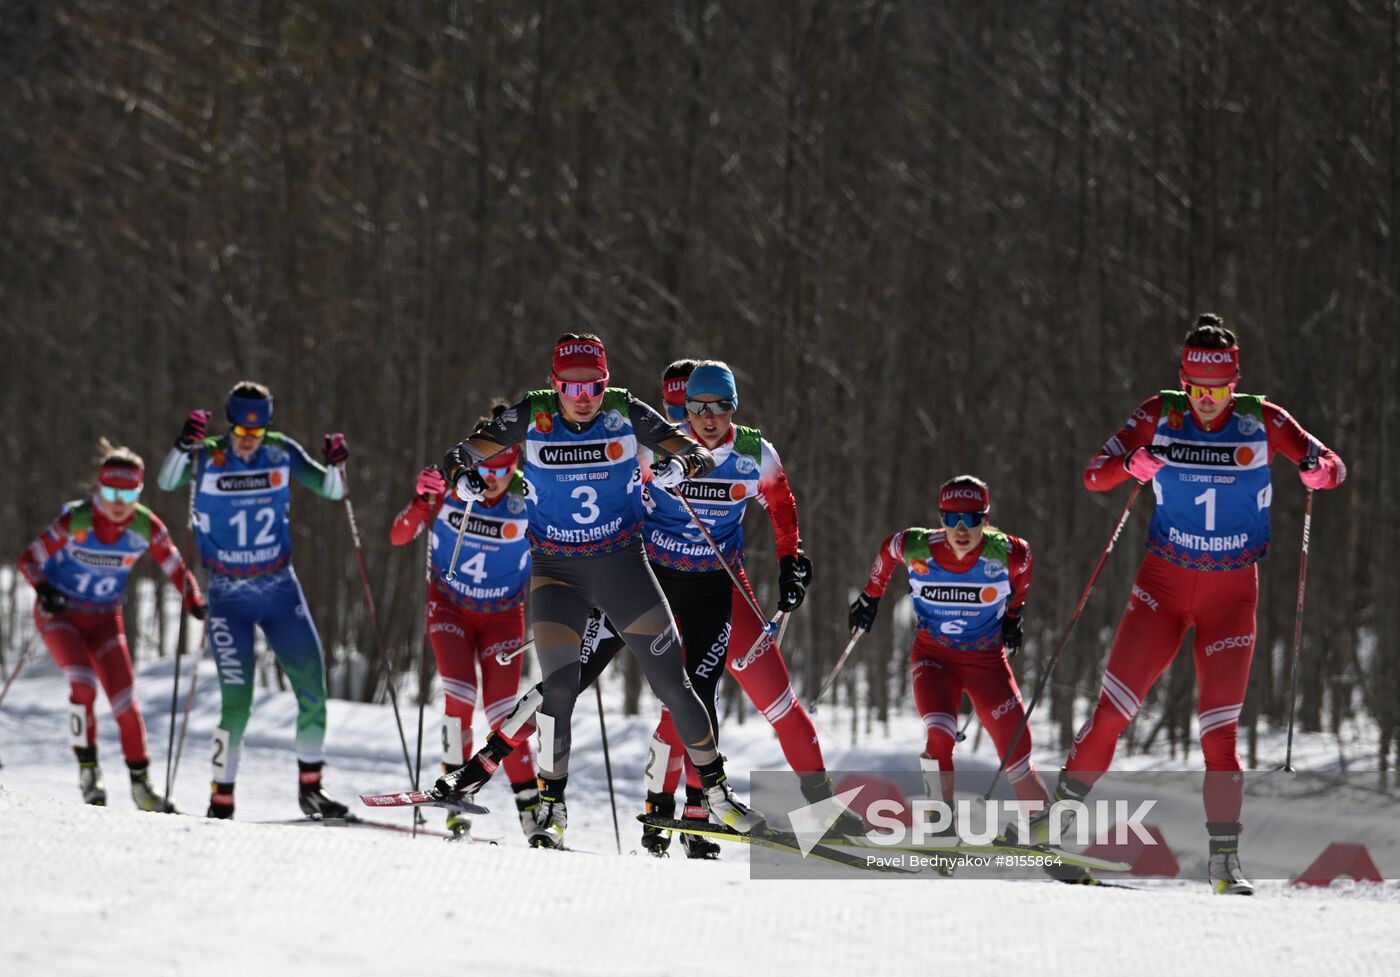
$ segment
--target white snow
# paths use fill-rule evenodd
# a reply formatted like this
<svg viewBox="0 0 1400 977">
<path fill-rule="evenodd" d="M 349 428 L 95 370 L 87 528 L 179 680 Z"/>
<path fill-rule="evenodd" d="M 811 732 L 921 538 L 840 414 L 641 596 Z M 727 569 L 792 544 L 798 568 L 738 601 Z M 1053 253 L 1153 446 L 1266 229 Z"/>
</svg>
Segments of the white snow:
<svg viewBox="0 0 1400 977">
<path fill-rule="evenodd" d="M 901 974 L 1068 974 L 1082 977 L 1219 972 L 1236 977 L 1297 972 L 1400 973 L 1400 887 L 1393 883 L 1314 890 L 1266 881 L 1254 899 L 1214 897 L 1201 882 L 1145 881 L 1146 891 L 1086 889 L 1041 882 L 840 879 L 775 882 L 750 880 L 745 848 L 726 848 L 723 861 L 700 863 L 636 855 L 643 764 L 653 718 L 607 713 L 626 855 L 616 856 L 591 692 L 581 698 L 576 714 L 568 838 L 587 855 L 525 849 L 503 776 L 480 797 L 494 812 L 478 819 L 478 833 L 503 836 L 501 845 L 457 845 L 385 832 L 252 823 L 297 817 L 292 694 L 259 690 L 238 785 L 238 822 L 137 813 L 126 799 L 124 766 L 105 699 L 97 707 L 110 808 L 82 806 L 66 732 L 66 684 L 43 655 L 27 665 L 0 711 L 0 971 L 6 977 L 105 974 L 317 974 L 450 973 L 530 975 Z M 389 707 L 331 701 L 326 786 L 338 797 L 404 787 L 406 774 Z M 849 711 L 828 707 L 817 720 L 830 767 L 913 767 L 923 737 L 917 716 L 902 716 L 851 746 Z M 174 800 L 198 814 L 207 802 L 209 735 L 218 718 L 218 694 L 213 665 L 206 662 Z M 725 752 L 741 789 L 750 770 L 783 768 L 781 754 L 767 725 L 752 716 L 724 729 Z M 147 720 L 155 781 L 163 779 L 171 664 L 167 659 L 141 665 L 136 688 Z M 437 757 L 439 698 L 425 720 L 424 773 L 431 780 Z M 1303 737 L 1294 756 L 1320 766 L 1335 757 L 1335 745 Z M 971 737 L 958 754 L 966 764 L 995 763 L 988 744 L 973 755 Z M 1057 751 L 1037 749 L 1041 769 L 1055 770 Z M 1124 760 L 1137 767 L 1170 766 L 1159 759 L 1138 757 Z M 405 705 L 411 747 L 417 710 Z M 406 812 L 372 813 L 408 824 Z"/>
</svg>

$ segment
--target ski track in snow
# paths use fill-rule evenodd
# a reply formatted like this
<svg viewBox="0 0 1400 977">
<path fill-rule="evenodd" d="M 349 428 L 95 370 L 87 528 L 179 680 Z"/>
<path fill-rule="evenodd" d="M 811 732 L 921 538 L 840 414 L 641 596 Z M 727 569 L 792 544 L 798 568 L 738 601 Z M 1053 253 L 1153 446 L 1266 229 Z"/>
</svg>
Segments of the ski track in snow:
<svg viewBox="0 0 1400 977">
<path fill-rule="evenodd" d="M 832 879 L 777 882 L 750 880 L 745 849 L 728 846 L 720 863 L 616 854 L 592 702 L 582 699 L 576 714 L 568 841 L 590 853 L 535 852 L 524 847 L 507 786 L 499 776 L 479 798 L 494 811 L 477 819 L 478 833 L 502 836 L 501 845 L 458 845 L 378 831 L 249 823 L 296 817 L 292 694 L 259 690 L 238 784 L 238 822 L 140 814 L 129 804 L 114 724 L 102 700 L 97 716 L 110 808 L 81 805 L 66 735 L 66 685 L 43 658 L 27 667 L 0 712 L 0 973 L 8 977 L 108 974 L 349 975 L 416 971 L 527 975 L 886 974 L 981 974 L 1179 975 L 1211 968 L 1233 976 L 1334 972 L 1356 977 L 1400 974 L 1400 885 L 1340 885 L 1322 891 L 1266 881 L 1254 899 L 1213 897 L 1201 882 L 1146 881 L 1144 891 L 1076 888 L 1045 882 Z M 326 787 L 338 797 L 405 786 L 406 774 L 389 707 L 331 701 Z M 897 718 L 888 739 L 881 732 L 850 747 L 848 713 L 833 708 L 818 719 L 830 766 L 912 768 L 923 736 L 918 717 Z M 611 712 L 609 724 L 625 853 L 637 850 L 641 778 L 652 721 Z M 184 810 L 199 813 L 207 801 L 208 743 L 219 712 L 213 665 L 205 662 L 175 800 Z M 749 770 L 782 768 L 781 754 L 767 725 L 754 717 L 723 730 L 735 782 L 744 788 Z M 154 781 L 163 780 L 170 674 L 168 661 L 140 668 L 136 689 L 148 722 Z M 425 776 L 436 767 L 439 707 L 429 707 L 425 724 Z M 1295 755 L 1325 763 L 1336 747 L 1303 739 Z M 360 810 L 372 818 L 409 824 L 407 812 Z M 996 764 L 988 749 L 974 753 L 958 750 L 966 764 Z M 1037 749 L 1038 762 L 1053 770 L 1057 755 Z M 405 709 L 412 751 L 415 712 Z M 1169 764 L 1139 756 L 1138 767 Z"/>
</svg>

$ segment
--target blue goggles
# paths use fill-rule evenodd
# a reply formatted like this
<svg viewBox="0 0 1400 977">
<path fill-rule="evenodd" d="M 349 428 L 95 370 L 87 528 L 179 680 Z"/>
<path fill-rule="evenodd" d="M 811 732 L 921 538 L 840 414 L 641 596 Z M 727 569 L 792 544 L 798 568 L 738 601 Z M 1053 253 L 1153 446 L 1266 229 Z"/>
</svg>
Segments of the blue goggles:
<svg viewBox="0 0 1400 977">
<path fill-rule="evenodd" d="M 121 503 L 130 504 L 134 503 L 140 498 L 141 488 L 122 489 L 104 485 L 99 487 L 99 494 L 102 499 L 110 503 Z"/>
<path fill-rule="evenodd" d="M 498 467 L 481 465 L 477 465 L 476 468 L 481 475 L 492 477 L 498 479 L 503 479 L 510 475 L 515 467 L 510 465 Z"/>
<path fill-rule="evenodd" d="M 949 529 L 956 528 L 961 525 L 971 529 L 982 525 L 987 514 L 979 512 L 952 512 L 942 511 L 941 516 L 943 526 Z"/>
</svg>

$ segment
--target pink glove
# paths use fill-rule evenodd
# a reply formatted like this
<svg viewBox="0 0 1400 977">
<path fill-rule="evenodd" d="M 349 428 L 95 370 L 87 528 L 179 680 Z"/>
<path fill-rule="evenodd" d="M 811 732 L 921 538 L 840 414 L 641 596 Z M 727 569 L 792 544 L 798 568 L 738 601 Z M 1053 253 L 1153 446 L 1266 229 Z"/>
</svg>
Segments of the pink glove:
<svg viewBox="0 0 1400 977">
<path fill-rule="evenodd" d="M 1142 482 L 1150 481 L 1165 466 L 1165 461 L 1153 454 L 1145 447 L 1138 447 L 1126 456 L 1123 463 L 1126 470 L 1135 478 Z"/>
<path fill-rule="evenodd" d="M 418 474 L 415 486 L 415 490 L 418 496 L 425 499 L 443 495 L 447 490 L 447 483 L 445 478 L 436 466 L 427 466 Z"/>
<path fill-rule="evenodd" d="M 176 442 L 176 447 L 183 451 L 188 452 L 199 446 L 200 442 L 206 437 L 208 424 L 212 413 L 208 410 L 196 409 L 189 412 Z"/>
<path fill-rule="evenodd" d="M 1322 464 L 1318 456 L 1305 456 L 1299 464 L 1299 473 L 1301 482 L 1309 489 L 1322 490 L 1330 487 L 1331 474 L 1328 468 Z"/>
</svg>

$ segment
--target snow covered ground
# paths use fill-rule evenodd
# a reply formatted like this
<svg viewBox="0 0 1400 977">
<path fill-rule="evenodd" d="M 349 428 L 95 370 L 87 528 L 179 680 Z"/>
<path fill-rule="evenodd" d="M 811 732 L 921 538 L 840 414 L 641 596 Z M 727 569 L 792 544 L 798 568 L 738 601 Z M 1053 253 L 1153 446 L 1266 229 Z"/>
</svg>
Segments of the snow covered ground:
<svg viewBox="0 0 1400 977">
<path fill-rule="evenodd" d="M 456 845 L 386 832 L 253 823 L 296 817 L 292 695 L 259 690 L 238 786 L 237 823 L 136 813 L 126 798 L 124 766 L 105 701 L 97 707 L 110 808 L 79 804 L 75 766 L 66 742 L 66 685 L 43 656 L 27 665 L 0 711 L 0 975 L 374 973 L 428 971 L 497 975 L 930 974 L 954 966 L 959 974 L 1129 974 L 1346 972 L 1351 976 L 1400 973 L 1400 885 L 1338 885 L 1322 891 L 1266 881 L 1254 899 L 1213 897 L 1200 882 L 1147 881 L 1144 891 L 1076 888 L 1047 882 L 834 880 L 751 881 L 744 848 L 728 848 L 721 862 L 698 863 L 636 855 L 642 767 L 652 722 L 609 711 L 609 736 L 620 790 L 624 856 L 616 856 L 591 693 L 579 702 L 570 790 L 569 842 L 585 854 L 533 851 L 524 847 L 506 785 L 492 782 L 480 797 L 494 812 L 478 819 L 478 834 L 500 836 L 500 845 Z M 389 707 L 331 702 L 327 786 L 336 796 L 403 787 L 406 775 Z M 910 715 L 850 746 L 850 714 L 829 708 L 817 719 L 830 767 L 912 769 L 922 737 L 920 720 Z M 213 665 L 205 663 L 175 800 L 184 810 L 199 813 L 207 801 L 209 738 L 219 710 Z M 158 782 L 163 774 L 171 674 L 169 660 L 142 665 L 137 680 Z M 767 725 L 752 718 L 723 732 L 731 770 L 742 788 L 749 770 L 782 768 L 781 754 Z M 1305 765 L 1326 766 L 1337 756 L 1333 742 L 1304 738 L 1295 752 Z M 435 766 L 438 710 L 428 709 L 425 771 Z M 968 740 L 962 762 L 996 764 L 988 743 L 975 755 Z M 1061 758 L 1049 749 L 1037 753 L 1043 769 L 1053 770 Z M 406 812 L 375 812 L 375 817 L 409 823 Z M 1125 762 L 1149 768 L 1163 761 L 1135 756 Z"/>
</svg>

